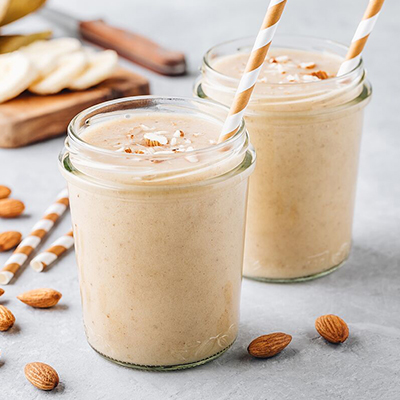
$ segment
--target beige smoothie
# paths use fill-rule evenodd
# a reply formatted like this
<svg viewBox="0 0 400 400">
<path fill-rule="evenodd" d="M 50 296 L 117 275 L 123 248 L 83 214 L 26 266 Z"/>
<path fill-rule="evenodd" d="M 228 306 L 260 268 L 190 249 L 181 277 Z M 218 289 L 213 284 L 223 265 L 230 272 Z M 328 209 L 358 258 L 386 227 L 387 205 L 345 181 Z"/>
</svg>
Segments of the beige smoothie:
<svg viewBox="0 0 400 400">
<path fill-rule="evenodd" d="M 197 365 L 214 358 L 230 347 L 236 337 L 239 323 L 239 309 L 248 179 L 253 161 L 248 159 L 248 141 L 243 130 L 230 145 L 230 149 L 215 146 L 223 121 L 205 114 L 206 105 L 203 110 L 190 114 L 175 110 L 168 112 L 148 108 L 96 117 L 80 128 L 79 141 L 70 137 L 63 158 L 63 173 L 68 181 L 86 334 L 90 345 L 101 354 L 117 362 L 130 366 L 153 369 L 174 369 Z"/>
<path fill-rule="evenodd" d="M 249 133 L 258 155 L 257 167 L 250 181 L 249 202 L 245 255 L 244 275 L 258 279 L 284 281 L 308 279 L 325 273 L 339 266 L 349 255 L 351 244 L 352 226 L 359 153 L 363 116 L 365 83 L 362 69 L 340 79 L 334 78 L 343 58 L 333 51 L 308 51 L 286 47 L 271 49 L 260 74 L 253 98 L 248 107 L 245 118 Z M 206 96 L 224 104 L 230 104 L 237 83 L 244 70 L 248 56 L 247 50 L 210 59 L 203 72 L 201 87 Z"/>
</svg>

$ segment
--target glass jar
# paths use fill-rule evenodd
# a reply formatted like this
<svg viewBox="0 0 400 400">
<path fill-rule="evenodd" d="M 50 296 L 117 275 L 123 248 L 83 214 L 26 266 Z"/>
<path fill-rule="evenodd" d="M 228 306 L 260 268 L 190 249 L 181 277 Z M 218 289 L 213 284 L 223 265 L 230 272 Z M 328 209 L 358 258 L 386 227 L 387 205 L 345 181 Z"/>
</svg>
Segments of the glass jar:
<svg viewBox="0 0 400 400">
<path fill-rule="evenodd" d="M 85 330 L 90 345 L 103 356 L 117 363 L 134 368 L 158 370 L 171 370 L 193 367 L 214 359 L 227 350 L 235 340 L 238 328 L 247 196 L 248 178 L 254 167 L 255 156 L 243 122 L 238 133 L 230 140 L 214 146 L 190 152 L 191 157 L 197 157 L 197 163 L 182 163 L 182 157 L 189 153 L 159 154 L 155 155 L 119 153 L 88 144 L 81 137 L 85 130 L 101 122 L 143 114 L 156 116 L 160 113 L 183 114 L 194 118 L 206 118 L 222 126 L 228 109 L 208 101 L 191 99 L 144 96 L 110 101 L 90 108 L 77 115 L 69 125 L 65 147 L 60 156 L 60 168 L 68 184 L 81 292 Z"/>
<path fill-rule="evenodd" d="M 245 115 L 246 124 L 253 144 L 257 152 L 257 168 L 251 178 L 247 225 L 244 268 L 244 276 L 262 281 L 287 282 L 308 280 L 328 274 L 342 265 L 350 253 L 353 216 L 360 144 L 363 120 L 363 109 L 370 99 L 371 87 L 366 78 L 362 60 L 355 69 L 343 76 L 310 82 L 288 83 L 278 83 L 258 82 Z M 239 80 L 218 72 L 213 66 L 221 57 L 250 52 L 254 38 L 246 38 L 225 43 L 212 48 L 204 57 L 201 76 L 195 86 L 195 96 L 212 100 L 230 106 Z M 273 48 L 290 49 L 332 54 L 344 57 L 347 51 L 346 47 L 327 40 L 297 36 L 278 36 L 274 39 Z"/>
</svg>

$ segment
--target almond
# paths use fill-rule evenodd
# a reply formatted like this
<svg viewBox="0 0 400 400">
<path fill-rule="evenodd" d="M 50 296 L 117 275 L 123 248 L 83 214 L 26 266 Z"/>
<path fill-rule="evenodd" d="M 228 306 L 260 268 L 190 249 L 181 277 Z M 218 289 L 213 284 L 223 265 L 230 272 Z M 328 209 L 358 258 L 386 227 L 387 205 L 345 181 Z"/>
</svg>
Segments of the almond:
<svg viewBox="0 0 400 400">
<path fill-rule="evenodd" d="M 328 79 L 329 78 L 328 74 L 324 71 L 320 71 L 322 70 L 311 73 L 312 76 L 315 76 L 322 80 Z"/>
<path fill-rule="evenodd" d="M 348 338 L 349 334 L 349 329 L 345 321 L 339 317 L 335 315 L 330 314 L 318 317 L 315 322 L 315 327 L 319 334 L 325 339 L 330 342 L 335 344 L 342 343 Z"/>
<path fill-rule="evenodd" d="M 59 381 L 59 377 L 56 371 L 50 366 L 44 363 L 38 362 L 34 362 L 26 365 L 24 370 L 27 380 L 33 385 L 39 389 L 47 391 L 54 389 L 58 385 Z"/>
<path fill-rule="evenodd" d="M 4 291 L 1 287 L 0 289 L 0 295 L 1 297 L 4 293 Z"/>
<path fill-rule="evenodd" d="M 10 310 L 4 306 L 0 305 L 0 331 L 6 331 L 12 327 L 15 321 L 15 317 L 14 316 Z"/>
<path fill-rule="evenodd" d="M 167 144 L 168 143 L 168 139 L 164 136 L 155 132 L 156 133 L 148 133 L 144 134 L 144 137 L 146 145 L 150 147 L 158 146 L 162 146 Z"/>
<path fill-rule="evenodd" d="M 251 356 L 258 358 L 267 358 L 272 357 L 281 352 L 292 340 L 292 336 L 284 333 L 271 333 L 273 334 L 263 335 L 253 340 L 248 347 L 248 351 Z"/>
<path fill-rule="evenodd" d="M 299 67 L 305 69 L 312 69 L 316 67 L 316 64 L 313 62 L 303 62 L 305 63 L 300 63 Z"/>
<path fill-rule="evenodd" d="M 18 245 L 20 242 L 22 237 L 21 233 L 20 233 L 16 231 L 7 231 L 9 232 L 4 232 L 0 234 L 0 252 L 6 251 L 11 249 Z"/>
<path fill-rule="evenodd" d="M 19 216 L 24 211 L 25 207 L 24 203 L 18 200 L 14 199 L 10 199 L 6 198 L 8 199 L 1 199 L 0 202 L 0 217 L 7 218 L 13 218 Z"/>
<path fill-rule="evenodd" d="M 39 308 L 49 308 L 54 306 L 58 303 L 62 296 L 62 294 L 56 290 L 45 288 L 40 288 L 42 289 L 37 289 L 29 291 L 17 296 L 18 299 L 24 303 L 32 307 Z"/>
<path fill-rule="evenodd" d="M 11 193 L 11 191 L 8 187 L 0 185 L 0 199 L 4 199 L 8 197 Z"/>
</svg>

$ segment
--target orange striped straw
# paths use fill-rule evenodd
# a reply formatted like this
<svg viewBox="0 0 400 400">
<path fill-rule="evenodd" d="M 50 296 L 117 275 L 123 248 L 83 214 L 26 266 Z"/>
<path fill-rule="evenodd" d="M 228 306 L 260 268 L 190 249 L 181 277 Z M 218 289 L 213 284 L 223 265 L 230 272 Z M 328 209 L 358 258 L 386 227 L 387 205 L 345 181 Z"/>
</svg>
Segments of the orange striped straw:
<svg viewBox="0 0 400 400">
<path fill-rule="evenodd" d="M 354 35 L 352 42 L 345 59 L 338 71 L 337 76 L 341 76 L 351 71 L 358 66 L 361 58 L 361 54 L 374 27 L 379 16 L 384 0 L 370 0 L 370 1 L 362 19 Z"/>
<path fill-rule="evenodd" d="M 74 232 L 70 231 L 52 243 L 48 249 L 41 253 L 36 256 L 31 260 L 30 265 L 35 271 L 40 272 L 44 271 L 48 266 L 57 260 L 60 256 L 66 252 L 72 247 L 74 243 L 73 237 L 73 233 Z"/>
<path fill-rule="evenodd" d="M 54 203 L 47 209 L 43 218 L 35 224 L 30 233 L 18 246 L 14 251 L 10 258 L 6 262 L 4 267 L 0 272 L 0 284 L 8 284 L 12 279 L 21 266 L 23 266 L 30 255 L 36 248 L 49 231 L 51 230 L 55 223 L 66 210 L 69 204 L 68 193 L 66 189 L 59 194 L 55 203 Z"/>
<path fill-rule="evenodd" d="M 235 134 L 239 127 L 244 114 L 245 109 L 248 104 L 255 85 L 264 62 L 271 43 L 282 15 L 287 0 L 271 0 L 265 17 L 255 42 L 243 75 L 241 79 L 231 106 L 228 117 L 225 122 L 218 143 L 222 142 Z"/>
</svg>

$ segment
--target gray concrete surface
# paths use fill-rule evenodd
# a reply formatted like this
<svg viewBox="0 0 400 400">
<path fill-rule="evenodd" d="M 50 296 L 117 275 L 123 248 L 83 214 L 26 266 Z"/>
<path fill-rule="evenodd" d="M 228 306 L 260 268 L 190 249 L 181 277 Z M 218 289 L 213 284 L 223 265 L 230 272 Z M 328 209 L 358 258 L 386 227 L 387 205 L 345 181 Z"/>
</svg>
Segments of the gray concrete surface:
<svg viewBox="0 0 400 400">
<path fill-rule="evenodd" d="M 231 350 L 219 359 L 200 368 L 174 373 L 149 373 L 122 368 L 104 360 L 90 349 L 84 337 L 74 255 L 70 254 L 43 275 L 26 269 L 14 284 L 7 286 L 0 303 L 10 306 L 18 321 L 11 331 L 0 334 L 0 399 L 25 400 L 59 398 L 74 400 L 131 399 L 265 399 L 272 400 L 301 399 L 398 400 L 400 396 L 400 138 L 399 22 L 400 2 L 389 0 L 369 42 L 365 57 L 369 77 L 374 87 L 374 97 L 366 113 L 354 230 L 354 248 L 349 262 L 338 272 L 313 282 L 291 285 L 269 285 L 245 280 L 243 285 L 241 326 L 239 338 Z M 185 51 L 189 57 L 191 76 L 170 80 L 144 71 L 151 78 L 153 94 L 191 95 L 191 87 L 203 54 L 210 46 L 223 40 L 256 33 L 269 1 L 209 0 L 194 1 L 174 0 L 129 0 L 122 1 L 56 0 L 51 3 L 84 18 L 104 17 L 110 22 L 145 34 L 166 45 Z M 26 215 L 20 219 L 0 222 L 0 230 L 16 229 L 26 233 L 64 183 L 57 169 L 57 155 L 62 146 L 62 138 L 16 150 L 0 150 L 0 183 L 12 186 L 15 196 L 27 203 Z M 366 4 L 367 0 L 306 0 L 289 2 L 279 32 L 317 35 L 348 43 Z M 293 335 L 293 342 L 284 353 L 268 361 L 253 360 L 247 356 L 246 348 L 251 338 L 270 331 L 284 331 Z M 338 347 L 325 343 L 316 333 L 313 327 L 315 317 L 326 313 L 336 313 L 348 321 L 352 335 L 346 343 Z M 23 369 L 25 363 L 38 360 L 52 364 L 60 374 L 61 383 L 55 392 L 43 393 L 32 387 L 24 378 Z M 21 291 L 42 286 L 53 287 L 63 292 L 63 300 L 52 310 L 33 310 L 14 299 Z M 49 25 L 41 19 L 33 16 L 8 28 L 6 32 L 29 30 Z M 68 230 L 69 222 L 66 217 L 48 239 L 53 239 Z M 0 253 L 0 264 L 9 256 Z"/>
</svg>

